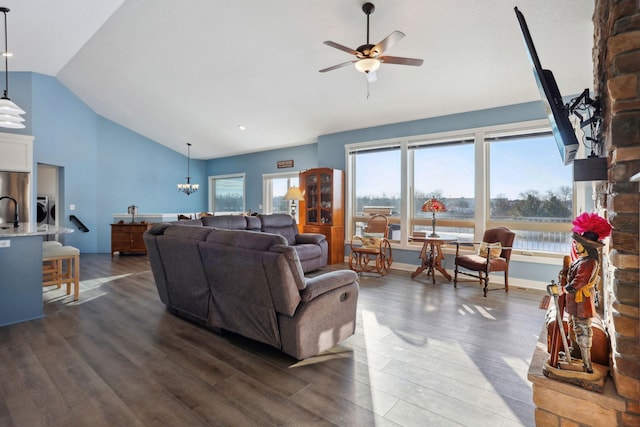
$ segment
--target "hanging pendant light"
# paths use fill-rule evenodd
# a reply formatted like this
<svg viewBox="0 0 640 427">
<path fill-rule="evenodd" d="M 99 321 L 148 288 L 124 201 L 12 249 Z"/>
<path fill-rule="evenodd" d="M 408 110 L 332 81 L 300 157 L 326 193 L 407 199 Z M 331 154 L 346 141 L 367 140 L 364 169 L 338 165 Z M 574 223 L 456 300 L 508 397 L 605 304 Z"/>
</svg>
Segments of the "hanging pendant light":
<svg viewBox="0 0 640 427">
<path fill-rule="evenodd" d="M 184 184 L 177 184 L 178 190 L 184 193 L 188 196 L 191 194 L 196 192 L 199 188 L 199 184 L 190 184 L 190 151 L 191 143 L 187 143 L 188 149 L 188 173 L 186 178 L 187 182 Z"/>
<path fill-rule="evenodd" d="M 5 48 L 2 54 L 5 59 L 5 87 L 3 96 L 0 99 L 0 127 L 18 129 L 25 128 L 24 119 L 20 116 L 26 112 L 12 102 L 8 96 L 8 57 L 12 55 L 8 52 L 7 21 L 7 14 L 11 9 L 4 7 L 0 7 L 0 12 L 4 13 L 4 28 Z"/>
</svg>

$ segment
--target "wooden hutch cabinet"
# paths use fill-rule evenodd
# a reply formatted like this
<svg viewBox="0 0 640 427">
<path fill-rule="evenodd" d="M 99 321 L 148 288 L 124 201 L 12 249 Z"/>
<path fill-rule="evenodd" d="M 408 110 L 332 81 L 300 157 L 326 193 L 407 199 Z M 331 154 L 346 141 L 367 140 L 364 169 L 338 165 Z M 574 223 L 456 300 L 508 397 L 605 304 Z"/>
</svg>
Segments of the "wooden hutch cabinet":
<svg viewBox="0 0 640 427">
<path fill-rule="evenodd" d="M 328 243 L 328 264 L 344 263 L 344 175 L 342 170 L 327 168 L 315 168 L 300 173 L 300 186 L 305 199 L 301 201 L 299 214 L 303 232 L 310 233 L 320 233 L 325 235 Z"/>
<path fill-rule="evenodd" d="M 145 223 L 119 223 L 117 224 L 111 224 L 111 256 L 113 256 L 114 252 L 127 253 L 138 253 L 145 254 L 147 253 L 146 246 L 143 239 L 143 233 L 148 229 L 149 225 Z"/>
</svg>

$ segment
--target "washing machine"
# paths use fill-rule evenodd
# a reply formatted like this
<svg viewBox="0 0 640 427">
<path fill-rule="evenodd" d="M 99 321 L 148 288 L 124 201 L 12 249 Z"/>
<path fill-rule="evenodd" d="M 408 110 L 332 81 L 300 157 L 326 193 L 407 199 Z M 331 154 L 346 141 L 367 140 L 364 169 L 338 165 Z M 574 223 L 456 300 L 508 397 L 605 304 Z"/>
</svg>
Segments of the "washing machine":
<svg viewBox="0 0 640 427">
<path fill-rule="evenodd" d="M 55 197 L 49 196 L 48 197 L 48 204 L 49 208 L 48 213 L 49 211 L 48 218 L 48 224 L 52 225 L 56 225 L 56 201 Z"/>
<path fill-rule="evenodd" d="M 37 196 L 37 221 L 38 225 L 45 224 L 49 224 L 49 215 L 50 209 L 49 204 L 49 200 L 48 196 Z"/>
</svg>

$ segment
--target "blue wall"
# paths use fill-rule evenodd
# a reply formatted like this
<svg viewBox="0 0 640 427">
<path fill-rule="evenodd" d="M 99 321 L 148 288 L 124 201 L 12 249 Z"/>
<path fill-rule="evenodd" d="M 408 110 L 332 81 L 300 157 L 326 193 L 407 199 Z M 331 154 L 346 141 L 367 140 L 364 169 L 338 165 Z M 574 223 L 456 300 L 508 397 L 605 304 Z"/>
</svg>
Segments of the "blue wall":
<svg viewBox="0 0 640 427">
<path fill-rule="evenodd" d="M 189 197 L 177 191 L 176 184 L 184 182 L 187 170 L 186 143 L 184 153 L 178 153 L 108 120 L 98 115 L 53 77 L 32 73 L 10 73 L 10 97 L 26 111 L 26 128 L 10 132 L 34 136 L 34 174 L 37 174 L 37 164 L 41 163 L 60 167 L 62 172 L 60 193 L 57 207 L 61 225 L 74 229 L 74 233 L 64 235 L 65 243 L 77 247 L 83 252 L 110 252 L 110 227 L 113 213 L 125 213 L 130 204 L 138 205 L 141 213 L 196 212 L 207 210 L 206 160 L 191 160 L 192 182 L 201 184 L 201 190 Z M 68 218 L 70 214 L 76 215 L 90 229 L 88 233 L 81 232 Z M 75 211 L 69 211 L 69 204 L 75 204 Z M 32 207 L 36 205 L 36 194 L 33 194 Z M 37 184 L 37 175 L 31 181 Z"/>
<path fill-rule="evenodd" d="M 140 213 L 150 214 L 155 213 L 201 212 L 207 208 L 207 191 L 205 167 L 207 162 L 200 160 L 190 160 L 190 168 L 191 182 L 200 184 L 200 190 L 188 196 L 177 191 L 176 184 L 186 182 L 187 166 L 187 157 L 99 116 L 98 121 L 98 161 L 96 165 L 97 175 L 97 190 L 100 196 L 97 203 L 97 217 L 100 224 L 111 224 L 113 213 L 126 213 L 128 205 L 137 205 Z M 99 243 L 98 252 L 110 252 L 110 227 L 99 227 Z M 185 155 L 188 148 L 185 141 Z"/>
</svg>

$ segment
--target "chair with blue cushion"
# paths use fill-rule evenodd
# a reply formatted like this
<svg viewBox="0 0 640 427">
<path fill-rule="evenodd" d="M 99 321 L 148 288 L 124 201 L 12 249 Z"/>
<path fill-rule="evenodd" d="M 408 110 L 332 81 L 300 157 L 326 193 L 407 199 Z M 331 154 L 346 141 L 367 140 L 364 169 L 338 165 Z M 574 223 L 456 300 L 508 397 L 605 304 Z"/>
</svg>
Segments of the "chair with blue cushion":
<svg viewBox="0 0 640 427">
<path fill-rule="evenodd" d="M 353 236 L 350 243 L 349 268 L 358 273 L 375 271 L 377 273 L 383 275 L 387 274 L 393 261 L 391 245 L 387 239 L 389 227 L 388 218 L 384 215 L 373 215 L 369 220 L 362 234 Z"/>
</svg>

